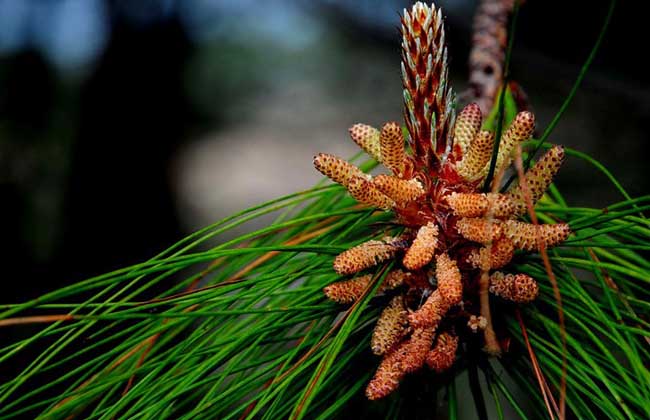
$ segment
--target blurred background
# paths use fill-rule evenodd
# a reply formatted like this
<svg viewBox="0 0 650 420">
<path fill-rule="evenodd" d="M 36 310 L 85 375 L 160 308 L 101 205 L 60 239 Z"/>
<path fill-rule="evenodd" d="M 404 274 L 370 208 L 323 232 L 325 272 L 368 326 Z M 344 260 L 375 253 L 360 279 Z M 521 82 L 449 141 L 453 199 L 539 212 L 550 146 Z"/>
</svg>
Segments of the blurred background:
<svg viewBox="0 0 650 420">
<path fill-rule="evenodd" d="M 399 75 L 398 11 L 411 3 L 398 0 L 138 0 L 0 0 L 0 216 L 2 280 L 0 292 L 4 303 L 23 300 L 68 283 L 147 259 L 188 233 L 253 204 L 312 186 L 320 177 L 311 164 L 312 156 L 321 150 L 348 157 L 357 151 L 347 135 L 347 128 L 358 121 L 376 125 L 401 117 L 401 87 Z M 645 129 L 650 113 L 650 86 L 635 43 L 644 27 L 643 14 L 634 9 L 633 2 L 620 2 L 603 46 L 582 88 L 550 140 L 585 151 L 609 167 L 633 196 L 649 192 L 646 161 L 650 147 Z M 562 2 L 528 0 L 521 11 L 512 66 L 513 77 L 524 87 L 542 129 L 558 110 L 596 38 L 605 15 L 608 1 Z M 458 93 L 466 86 L 471 27 L 476 0 L 438 1 L 445 11 L 451 59 L 451 74 Z M 604 179 L 579 160 L 570 160 L 557 180 L 572 204 L 602 207 L 620 198 Z"/>
</svg>

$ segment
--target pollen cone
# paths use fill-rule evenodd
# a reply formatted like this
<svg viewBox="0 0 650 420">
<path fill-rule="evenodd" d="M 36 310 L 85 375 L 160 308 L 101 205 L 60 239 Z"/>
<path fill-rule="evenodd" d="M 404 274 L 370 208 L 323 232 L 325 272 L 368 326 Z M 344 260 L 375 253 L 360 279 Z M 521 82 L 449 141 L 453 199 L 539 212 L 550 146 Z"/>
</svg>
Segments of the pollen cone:
<svg viewBox="0 0 650 420">
<path fill-rule="evenodd" d="M 384 240 L 370 240 L 347 250 L 337 256 L 334 261 L 334 270 L 338 273 L 344 275 L 352 274 L 376 265 L 394 256 L 400 248 L 396 243 Z"/>
</svg>

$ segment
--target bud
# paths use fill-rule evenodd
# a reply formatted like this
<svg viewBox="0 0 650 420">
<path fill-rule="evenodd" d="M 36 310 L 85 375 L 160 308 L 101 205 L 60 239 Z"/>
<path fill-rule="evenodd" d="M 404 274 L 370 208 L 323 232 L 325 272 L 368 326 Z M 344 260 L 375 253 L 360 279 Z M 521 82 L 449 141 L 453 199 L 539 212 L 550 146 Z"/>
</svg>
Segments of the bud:
<svg viewBox="0 0 650 420">
<path fill-rule="evenodd" d="M 359 299 L 370 283 L 372 275 L 368 274 L 351 279 L 333 283 L 327 286 L 323 290 L 324 294 L 331 300 L 343 304 L 352 303 Z"/>
<path fill-rule="evenodd" d="M 404 138 L 399 124 L 395 122 L 390 122 L 383 125 L 380 135 L 380 139 L 382 163 L 396 175 L 401 176 L 404 170 L 405 151 L 404 146 Z"/>
<path fill-rule="evenodd" d="M 462 159 L 456 166 L 457 173 L 462 176 L 465 180 L 474 181 L 478 179 L 484 167 L 489 161 L 492 154 L 494 142 L 494 134 L 488 131 L 483 130 L 477 134 L 470 144 L 467 153 L 463 155 Z"/>
<path fill-rule="evenodd" d="M 512 123 L 502 136 L 500 141 L 495 168 L 497 174 L 503 168 L 509 166 L 512 160 L 512 152 L 517 144 L 527 140 L 532 136 L 535 126 L 535 117 L 531 112 L 523 111 L 516 115 Z M 480 173 L 480 177 L 486 176 L 489 170 L 489 161 Z"/>
<path fill-rule="evenodd" d="M 505 221 L 505 234 L 514 244 L 516 248 L 528 251 L 539 250 L 538 238 L 544 243 L 545 247 L 553 247 L 565 241 L 571 232 L 568 224 L 563 223 L 538 225 L 512 220 Z"/>
<path fill-rule="evenodd" d="M 418 269 L 424 266 L 430 262 L 434 254 L 437 243 L 438 228 L 431 221 L 428 224 L 420 228 L 411 246 L 407 251 L 403 259 L 403 264 L 407 269 L 412 270 Z"/>
<path fill-rule="evenodd" d="M 433 6 L 429 6 L 421 2 L 416 2 L 409 11 L 405 9 L 401 19 L 402 49 L 402 61 L 401 66 L 402 74 L 405 120 L 410 135 L 413 152 L 416 161 L 427 164 L 431 152 L 440 157 L 446 149 L 447 144 L 451 145 L 451 131 L 454 125 L 455 113 L 453 106 L 454 94 L 448 83 L 447 49 L 441 11 Z"/>
<path fill-rule="evenodd" d="M 385 397 L 398 388 L 401 381 L 405 374 L 405 373 L 401 368 L 398 358 L 398 354 L 395 350 L 385 355 L 373 377 L 366 388 L 366 395 L 369 400 L 376 400 Z"/>
<path fill-rule="evenodd" d="M 462 293 L 463 291 L 461 275 L 456 262 L 450 258 L 445 252 L 437 257 L 436 264 L 437 292 L 438 291 L 442 300 L 446 305 L 448 307 L 458 304 L 462 299 Z"/>
<path fill-rule="evenodd" d="M 404 336 L 408 333 L 408 312 L 405 305 L 403 296 L 399 295 L 393 298 L 388 305 L 382 312 L 376 323 L 371 340 L 371 348 L 373 352 L 378 355 L 382 355 L 388 351 L 401 341 Z"/>
<path fill-rule="evenodd" d="M 460 235 L 471 241 L 485 244 L 490 243 L 503 235 L 503 224 L 496 220 L 491 220 L 475 218 L 463 218 L 457 221 L 456 227 Z"/>
<path fill-rule="evenodd" d="M 564 147 L 556 145 L 547 151 L 543 157 L 537 161 L 535 165 L 527 171 L 524 177 L 531 197 L 531 201 L 533 205 L 542 197 L 550 185 L 554 177 L 559 170 L 563 162 L 564 156 Z M 508 194 L 512 199 L 516 206 L 517 214 L 522 214 L 527 211 L 527 207 L 525 197 L 521 186 L 522 183 L 520 179 L 519 184 L 509 190 Z"/>
<path fill-rule="evenodd" d="M 433 370 L 438 373 L 441 373 L 449 369 L 455 361 L 456 353 L 458 346 L 458 337 L 445 332 L 441 332 L 436 341 L 434 348 L 429 351 L 426 358 L 426 364 Z"/>
<path fill-rule="evenodd" d="M 447 196 L 446 200 L 453 211 L 455 215 L 462 217 L 480 217 L 489 214 L 495 217 L 508 217 L 515 213 L 515 205 L 510 196 L 504 194 L 494 193 L 460 193 L 454 192 Z"/>
<path fill-rule="evenodd" d="M 503 237 L 494 241 L 490 247 L 483 247 L 470 253 L 467 261 L 475 268 L 479 268 L 483 270 L 497 269 L 505 266 L 512 260 L 514 253 L 514 244 L 510 239 Z"/>
<path fill-rule="evenodd" d="M 345 251 L 337 256 L 334 261 L 333 267 L 336 272 L 343 275 L 353 274 L 365 269 L 376 265 L 392 257 L 400 248 L 397 243 L 386 240 L 370 240 Z"/>
<path fill-rule="evenodd" d="M 463 109 L 457 117 L 453 136 L 454 150 L 459 147 L 460 151 L 460 157 L 464 158 L 472 142 L 480 129 L 482 120 L 482 114 L 479 106 L 475 103 L 471 103 L 466 106 Z"/>
<path fill-rule="evenodd" d="M 527 303 L 535 300 L 539 292 L 538 283 L 531 277 L 524 274 L 505 274 L 501 272 L 496 272 L 491 275 L 489 291 L 494 294 L 504 299 L 519 303 Z"/>
<path fill-rule="evenodd" d="M 395 202 L 376 188 L 373 183 L 364 178 L 357 177 L 350 179 L 347 189 L 351 196 L 360 203 L 380 208 L 380 209 L 389 210 L 396 206 Z"/>
<path fill-rule="evenodd" d="M 373 179 L 374 186 L 387 196 L 394 200 L 398 204 L 405 204 L 418 198 L 425 194 L 425 191 L 421 183 L 417 179 L 404 180 L 394 176 L 384 175 L 379 175 Z"/>
<path fill-rule="evenodd" d="M 436 330 L 435 326 L 416 328 L 410 338 L 402 343 L 396 350 L 399 355 L 400 367 L 404 372 L 409 373 L 419 370 L 424 364 L 427 355 L 431 347 Z"/>
<path fill-rule="evenodd" d="M 370 156 L 377 161 L 381 162 L 380 132 L 377 129 L 365 124 L 354 124 L 349 130 L 350 136 L 354 142 Z"/>
<path fill-rule="evenodd" d="M 422 306 L 415 311 L 409 314 L 409 322 L 412 327 L 437 327 L 442 318 L 448 310 L 448 306 L 442 298 L 439 291 L 437 290 L 430 295 Z"/>
<path fill-rule="evenodd" d="M 364 173 L 358 168 L 352 164 L 334 155 L 323 153 L 319 153 L 313 160 L 315 168 L 320 172 L 331 179 L 335 182 L 347 187 L 352 179 L 356 178 L 369 179 L 370 177 Z"/>
</svg>

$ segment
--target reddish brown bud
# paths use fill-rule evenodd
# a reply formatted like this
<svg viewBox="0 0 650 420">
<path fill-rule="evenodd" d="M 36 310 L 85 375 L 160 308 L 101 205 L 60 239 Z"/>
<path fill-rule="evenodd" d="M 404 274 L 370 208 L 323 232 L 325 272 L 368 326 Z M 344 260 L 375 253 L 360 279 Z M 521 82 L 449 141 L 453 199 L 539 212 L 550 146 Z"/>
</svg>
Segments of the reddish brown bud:
<svg viewBox="0 0 650 420">
<path fill-rule="evenodd" d="M 542 197 L 550 185 L 554 177 L 561 167 L 564 157 L 564 147 L 555 145 L 542 158 L 537 161 L 535 165 L 526 172 L 525 177 L 526 185 L 530 194 L 530 198 L 533 205 Z M 517 214 L 522 214 L 527 211 L 527 207 L 525 197 L 522 188 L 521 179 L 518 185 L 509 190 L 508 194 L 512 199 L 516 206 Z"/>
<path fill-rule="evenodd" d="M 398 204 L 405 204 L 418 198 L 425 194 L 425 191 L 421 183 L 415 179 L 408 180 L 404 180 L 394 176 L 384 175 L 379 175 L 373 179 L 373 184 L 383 193 L 392 199 Z"/>
<path fill-rule="evenodd" d="M 502 136 L 499 146 L 495 168 L 497 173 L 503 168 L 509 166 L 512 161 L 512 152 L 517 144 L 527 140 L 532 136 L 535 126 L 535 118 L 533 113 L 526 111 L 522 111 L 516 115 L 512 123 Z M 489 167 L 489 161 L 483 168 L 480 173 L 480 177 L 484 177 L 488 173 Z"/>
<path fill-rule="evenodd" d="M 471 143 L 467 152 L 456 166 L 456 170 L 460 176 L 469 181 L 473 181 L 479 178 L 483 169 L 490 159 L 492 153 L 494 140 L 494 134 L 488 131 L 480 131 Z"/>
<path fill-rule="evenodd" d="M 376 400 L 385 397 L 398 388 L 401 381 L 405 374 L 399 362 L 399 355 L 395 350 L 385 355 L 365 391 L 366 395 L 369 400 Z"/>
<path fill-rule="evenodd" d="M 354 199 L 361 203 L 377 207 L 386 210 L 392 209 L 395 205 L 394 201 L 385 195 L 374 186 L 373 183 L 364 178 L 356 177 L 350 180 L 347 187 L 350 194 Z"/>
<path fill-rule="evenodd" d="M 496 269 L 501 268 L 508 264 L 513 258 L 515 248 L 513 242 L 505 236 L 494 241 L 491 246 L 481 248 L 470 253 L 467 261 L 475 268 L 479 268 L 485 270 Z"/>
<path fill-rule="evenodd" d="M 539 293 L 539 289 L 536 281 L 530 276 L 523 274 L 506 274 L 499 272 L 494 272 L 490 278 L 490 286 L 489 291 L 499 297 L 519 303 L 527 303 L 535 300 Z"/>
<path fill-rule="evenodd" d="M 453 211 L 455 215 L 462 217 L 480 217 L 489 214 L 495 217 L 508 217 L 514 214 L 515 210 L 515 206 L 513 201 L 508 195 L 495 193 L 460 193 L 454 192 L 447 196 L 446 200 Z"/>
<path fill-rule="evenodd" d="M 462 299 L 462 291 L 463 291 L 460 271 L 455 261 L 449 258 L 448 254 L 444 253 L 437 257 L 436 262 L 436 268 L 437 290 L 446 306 L 449 307 L 458 304 Z"/>
<path fill-rule="evenodd" d="M 502 223 L 496 220 L 492 220 L 473 218 L 463 218 L 457 221 L 456 227 L 459 233 L 468 240 L 480 243 L 486 244 L 491 242 L 503 235 L 503 230 Z"/>
<path fill-rule="evenodd" d="M 369 284 L 373 276 L 369 274 L 350 279 L 333 283 L 325 287 L 323 291 L 328 298 L 333 301 L 344 304 L 351 303 L 359 299 Z"/>
<path fill-rule="evenodd" d="M 410 338 L 404 341 L 391 351 L 385 355 L 374 376 L 371 380 L 366 389 L 366 396 L 371 400 L 383 398 L 395 390 L 406 373 L 413 372 L 422 367 L 432 343 L 435 333 L 435 328 L 416 328 Z"/>
<path fill-rule="evenodd" d="M 388 305 L 382 312 L 376 323 L 371 340 L 371 348 L 373 352 L 378 355 L 382 355 L 399 343 L 408 332 L 408 312 L 405 306 L 403 296 L 399 295 L 393 298 Z"/>
<path fill-rule="evenodd" d="M 482 114 L 479 106 L 475 103 L 470 103 L 458 114 L 455 125 L 453 139 L 454 146 L 459 146 L 461 153 L 461 157 L 465 157 L 470 145 L 479 131 L 481 126 L 482 118 Z"/>
<path fill-rule="evenodd" d="M 445 332 L 439 333 L 439 335 L 433 348 L 428 353 L 426 359 L 426 364 L 433 370 L 438 373 L 441 373 L 449 369 L 455 361 L 457 348 L 458 348 L 458 337 Z"/>
<path fill-rule="evenodd" d="M 436 327 L 428 327 L 416 328 L 410 338 L 404 342 L 396 350 L 399 356 L 401 368 L 404 372 L 409 373 L 419 370 L 424 364 L 428 352 L 431 347 L 435 333 Z"/>
<path fill-rule="evenodd" d="M 379 162 L 381 162 L 381 160 L 380 131 L 366 124 L 354 124 L 349 130 L 350 136 L 354 142 L 370 156 Z"/>
<path fill-rule="evenodd" d="M 362 172 L 360 169 L 348 162 L 334 155 L 324 153 L 320 153 L 315 156 L 313 162 L 317 170 L 334 181 L 335 182 L 347 187 L 352 179 L 357 178 L 369 179 L 370 177 Z"/>
<path fill-rule="evenodd" d="M 412 270 L 418 269 L 424 266 L 430 262 L 434 254 L 437 243 L 438 228 L 431 222 L 420 228 L 411 246 L 407 251 L 403 259 L 403 264 L 407 269 Z"/>
<path fill-rule="evenodd" d="M 455 113 L 453 106 L 454 94 L 448 83 L 447 49 L 441 10 L 418 1 L 409 10 L 405 9 L 401 20 L 402 46 L 402 74 L 405 122 L 410 135 L 414 158 L 420 162 L 425 162 L 432 152 L 440 156 L 444 153 L 447 145 L 451 145 L 451 131 L 454 125 Z"/>
<path fill-rule="evenodd" d="M 382 128 L 380 135 L 380 139 L 382 163 L 395 174 L 401 176 L 404 170 L 405 151 L 404 146 L 404 138 L 399 124 L 395 122 L 387 122 Z"/>
<path fill-rule="evenodd" d="M 539 239 L 547 247 L 552 247 L 562 243 L 566 240 L 570 233 L 569 225 L 564 223 L 556 224 L 551 224 L 537 225 L 511 220 L 505 221 L 505 234 L 514 244 L 516 248 L 528 251 L 539 250 Z"/>
<path fill-rule="evenodd" d="M 442 318 L 448 310 L 448 306 L 442 298 L 439 291 L 436 290 L 430 295 L 422 306 L 415 311 L 409 314 L 409 323 L 414 327 L 428 327 L 430 326 L 437 327 Z"/>
<path fill-rule="evenodd" d="M 396 243 L 389 240 L 370 240 L 345 251 L 337 256 L 334 261 L 334 269 L 337 273 L 345 275 L 353 274 L 360 271 L 378 264 L 394 256 L 400 248 Z"/>
</svg>

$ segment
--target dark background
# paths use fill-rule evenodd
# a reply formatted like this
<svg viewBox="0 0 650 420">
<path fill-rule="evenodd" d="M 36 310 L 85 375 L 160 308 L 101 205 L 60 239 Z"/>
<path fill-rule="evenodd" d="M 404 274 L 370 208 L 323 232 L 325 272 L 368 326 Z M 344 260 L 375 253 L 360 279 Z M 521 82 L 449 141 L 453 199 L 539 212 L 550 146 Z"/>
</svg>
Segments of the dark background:
<svg viewBox="0 0 650 420">
<path fill-rule="evenodd" d="M 376 125 L 401 117 L 397 12 L 409 2 L 393 0 L 375 1 L 121 0 L 0 0 L 0 250 L 2 302 L 18 302 L 65 284 L 149 258 L 188 233 L 234 211 L 291 191 L 310 187 L 320 176 L 311 167 L 311 157 L 320 150 L 350 156 L 356 149 L 347 137 L 347 128 L 357 121 Z M 649 85 L 643 60 L 646 22 L 634 2 L 620 2 L 605 42 L 581 90 L 550 140 L 587 152 L 610 168 L 632 195 L 648 193 L 648 136 L 645 131 L 650 113 Z M 530 0 L 522 7 L 512 65 L 513 77 L 524 87 L 542 129 L 558 110 L 598 34 L 607 9 L 608 1 L 570 2 Z M 439 1 L 446 14 L 452 76 L 458 93 L 465 87 L 474 1 Z M 620 198 L 604 179 L 580 161 L 568 160 L 557 181 L 571 204 L 601 207 Z"/>
</svg>

